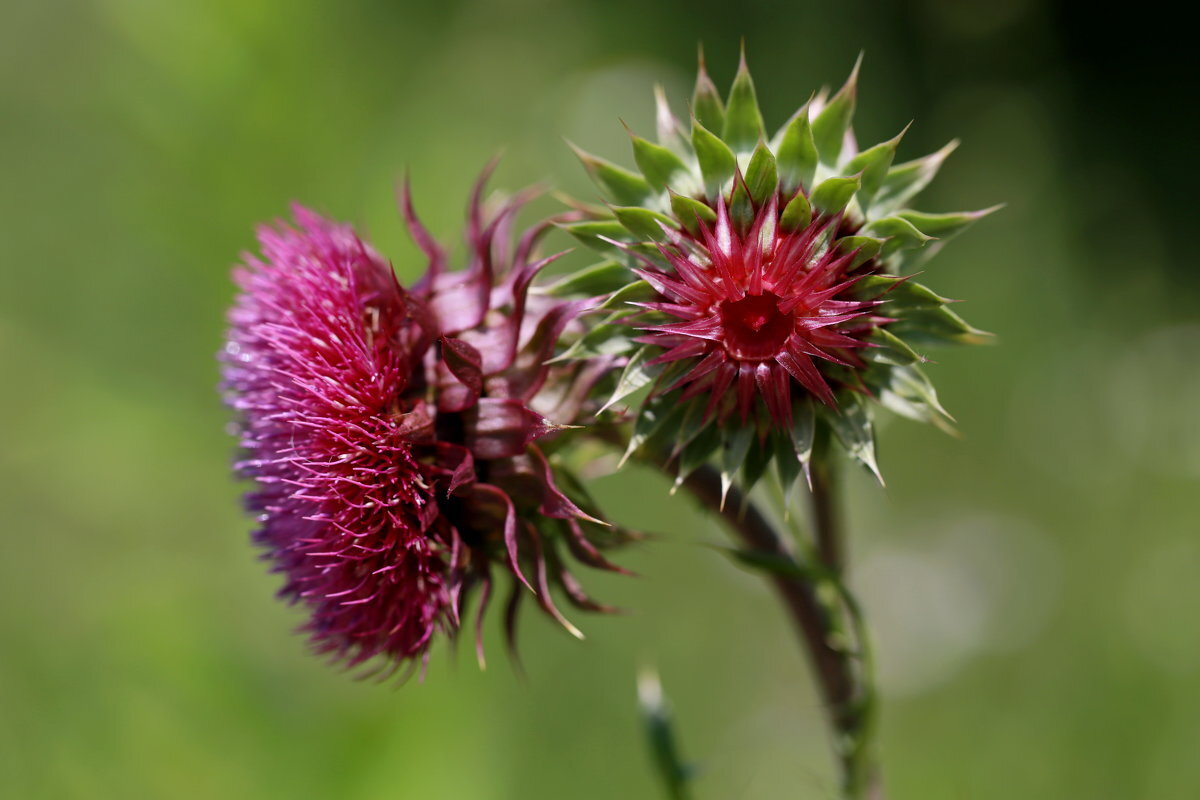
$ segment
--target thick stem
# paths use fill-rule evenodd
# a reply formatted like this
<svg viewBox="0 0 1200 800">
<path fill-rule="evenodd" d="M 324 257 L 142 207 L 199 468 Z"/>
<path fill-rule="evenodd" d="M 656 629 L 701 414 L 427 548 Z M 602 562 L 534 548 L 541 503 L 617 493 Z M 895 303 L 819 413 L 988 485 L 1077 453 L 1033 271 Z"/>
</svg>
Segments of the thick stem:
<svg viewBox="0 0 1200 800">
<path fill-rule="evenodd" d="M 869 789 L 857 747 L 847 747 L 848 742 L 858 742 L 864 722 L 860 688 L 853 655 L 830 640 L 831 623 L 828 607 L 819 600 L 812 581 L 794 575 L 772 573 L 770 580 L 781 597 L 810 659 L 837 740 L 835 744 L 840 757 L 846 796 L 855 798 L 883 796 Z M 756 507 L 748 503 L 736 486 L 730 489 L 723 504 L 720 474 L 712 467 L 701 467 L 685 479 L 684 487 L 710 511 L 720 516 L 749 549 L 767 555 L 794 561 L 793 553 L 771 524 Z"/>
<path fill-rule="evenodd" d="M 811 489 L 810 495 L 813 527 L 818 556 L 827 568 L 836 575 L 842 575 L 845 558 L 840 516 L 838 512 L 837 487 L 832 460 L 827 457 L 813 459 L 810 471 Z"/>
</svg>

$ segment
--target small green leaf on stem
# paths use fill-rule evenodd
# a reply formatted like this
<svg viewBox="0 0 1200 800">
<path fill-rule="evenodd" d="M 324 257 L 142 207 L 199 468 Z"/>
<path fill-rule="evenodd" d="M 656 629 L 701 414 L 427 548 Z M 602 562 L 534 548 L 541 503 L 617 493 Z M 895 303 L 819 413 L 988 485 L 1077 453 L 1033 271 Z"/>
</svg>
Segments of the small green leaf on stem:
<svg viewBox="0 0 1200 800">
<path fill-rule="evenodd" d="M 655 769 L 670 800 L 687 800 L 692 796 L 688 786 L 693 773 L 692 767 L 683 762 L 674 731 L 669 706 L 664 696 L 657 672 L 646 667 L 638 676 L 638 704 L 648 737 L 651 756 Z"/>
</svg>

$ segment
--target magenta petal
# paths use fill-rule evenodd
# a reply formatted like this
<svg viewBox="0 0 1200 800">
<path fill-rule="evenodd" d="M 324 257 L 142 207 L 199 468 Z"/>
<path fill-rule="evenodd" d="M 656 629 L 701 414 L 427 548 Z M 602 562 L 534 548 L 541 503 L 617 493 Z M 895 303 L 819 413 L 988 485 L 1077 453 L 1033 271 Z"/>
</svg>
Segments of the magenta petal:
<svg viewBox="0 0 1200 800">
<path fill-rule="evenodd" d="M 473 487 L 475 492 L 486 495 L 499 502 L 504 506 L 505 514 L 503 529 L 503 537 L 508 565 L 513 575 L 532 591 L 533 587 L 522 572 L 519 563 L 518 526 L 515 507 L 509 495 L 497 487 L 489 484 L 478 483 Z"/>
<path fill-rule="evenodd" d="M 464 414 L 466 418 L 466 444 L 477 460 L 509 458 L 524 454 L 528 445 L 538 438 L 556 429 L 555 426 L 531 410 L 519 400 L 508 398 L 481 398 L 476 406 Z"/>
<path fill-rule="evenodd" d="M 793 378 L 831 408 L 836 406 L 832 391 L 811 360 L 807 355 L 794 353 L 790 351 L 779 354 L 776 360 Z"/>
<path fill-rule="evenodd" d="M 561 519 L 565 519 L 573 517 L 602 525 L 606 523 L 585 513 L 558 489 L 555 483 L 550 465 L 545 456 L 537 446 L 529 446 L 528 452 L 543 486 L 543 496 L 539 511 L 546 516 Z"/>
<path fill-rule="evenodd" d="M 441 340 L 443 361 L 452 373 L 470 392 L 474 398 L 478 398 L 483 388 L 482 357 L 477 349 L 469 344 L 459 339 L 443 336 Z"/>
</svg>

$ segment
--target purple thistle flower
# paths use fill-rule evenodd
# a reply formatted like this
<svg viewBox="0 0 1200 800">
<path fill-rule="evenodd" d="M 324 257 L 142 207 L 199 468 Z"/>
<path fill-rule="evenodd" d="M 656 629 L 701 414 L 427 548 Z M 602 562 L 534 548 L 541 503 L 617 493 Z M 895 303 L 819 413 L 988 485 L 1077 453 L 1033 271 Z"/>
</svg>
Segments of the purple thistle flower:
<svg viewBox="0 0 1200 800">
<path fill-rule="evenodd" d="M 707 397 L 706 414 L 725 421 L 735 409 L 743 423 L 754 411 L 760 397 L 773 423 L 786 428 L 792 424 L 793 391 L 808 393 L 829 407 L 837 407 L 831 381 L 818 365 L 831 364 L 858 370 L 867 366 L 855 351 L 872 345 L 866 338 L 889 319 L 871 313 L 882 301 L 860 299 L 853 289 L 869 269 L 855 269 L 856 251 L 841 251 L 825 246 L 830 233 L 847 225 L 841 215 L 820 215 L 804 226 L 789 226 L 779 210 L 787 202 L 774 194 L 757 210 L 748 226 L 735 225 L 723 196 L 718 197 L 712 225 L 697 217 L 695 232 L 663 226 L 669 242 L 657 245 L 658 253 L 674 268 L 669 273 L 644 256 L 639 256 L 643 268 L 634 270 L 661 295 L 653 302 L 635 304 L 675 319 L 670 323 L 643 327 L 637 342 L 664 348 L 649 364 L 684 364 L 687 368 L 660 392 L 683 388 L 681 399 L 688 400 L 702 393 Z M 861 389 L 861 384 L 850 381 L 848 388 Z"/>
<path fill-rule="evenodd" d="M 482 178 L 472 196 L 467 233 L 469 264 L 463 271 L 447 271 L 447 256 L 416 220 L 406 186 L 403 205 L 412 234 L 430 261 L 427 274 L 410 292 L 400 287 L 389 265 L 347 227 L 296 207 L 297 228 L 282 224 L 258 230 L 262 259 L 249 256 L 234 275 L 241 291 L 230 314 L 231 329 L 223 357 L 227 400 L 238 413 L 245 457 L 236 468 L 257 484 L 246 500 L 262 525 L 253 537 L 286 580 L 280 595 L 308 609 L 307 630 L 315 649 L 350 667 L 379 658 L 384 674 L 424 661 L 436 633 L 457 634 L 468 595 L 478 589 L 477 650 L 482 663 L 481 625 L 493 589 L 495 564 L 515 575 L 506 618 L 511 646 L 523 586 L 530 588 L 542 609 L 578 636 L 551 600 L 552 583 L 580 608 L 607 610 L 584 595 L 556 551 L 560 541 L 591 566 L 613 569 L 588 538 L 602 526 L 559 487 L 543 445 L 581 414 L 587 387 L 603 373 L 606 363 L 545 364 L 581 305 L 529 296 L 530 282 L 550 259 L 533 260 L 533 250 L 551 223 L 532 227 L 511 247 L 511 225 L 525 198 L 514 199 L 489 216 L 482 207 Z"/>
</svg>

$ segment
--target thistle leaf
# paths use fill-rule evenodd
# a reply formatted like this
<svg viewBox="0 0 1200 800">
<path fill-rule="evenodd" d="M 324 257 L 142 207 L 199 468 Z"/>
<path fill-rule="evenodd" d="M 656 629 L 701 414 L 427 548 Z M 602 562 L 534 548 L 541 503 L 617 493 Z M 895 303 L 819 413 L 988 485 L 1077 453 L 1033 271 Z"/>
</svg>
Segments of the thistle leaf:
<svg viewBox="0 0 1200 800">
<path fill-rule="evenodd" d="M 743 49 L 740 59 L 739 67 L 729 94 L 722 130 L 722 138 L 737 152 L 747 152 L 755 148 L 764 135 L 763 120 L 756 97 L 753 81 L 747 66 Z"/>
<path fill-rule="evenodd" d="M 693 234 L 697 234 L 700 230 L 698 220 L 701 220 L 708 225 L 715 225 L 717 218 L 716 212 L 706 204 L 685 195 L 671 193 L 670 198 L 672 211 L 677 221 Z"/>
<path fill-rule="evenodd" d="M 776 159 L 767 146 L 763 143 L 759 142 L 753 153 L 746 171 L 745 182 L 751 197 L 756 206 L 762 206 L 779 187 Z"/>
<path fill-rule="evenodd" d="M 693 771 L 690 765 L 684 763 L 675 736 L 669 708 L 664 698 L 657 674 L 652 671 L 643 671 L 638 677 L 638 691 L 639 707 L 648 737 L 652 760 L 670 800 L 687 800 L 691 796 L 688 787 Z"/>
<path fill-rule="evenodd" d="M 954 420 L 941 405 L 934 388 L 924 373 L 914 366 L 894 366 L 884 369 L 871 371 L 863 377 L 882 405 L 895 413 L 920 422 L 930 422 L 952 435 L 958 433 L 953 426 Z"/>
<path fill-rule="evenodd" d="M 650 184 L 642 176 L 625 169 L 606 160 L 588 153 L 568 142 L 570 146 L 582 163 L 594 182 L 603 190 L 610 201 L 622 205 L 643 205 L 653 194 Z"/>
<path fill-rule="evenodd" d="M 909 222 L 924 234 L 937 238 L 944 241 L 961 232 L 978 220 L 1002 208 L 998 205 L 990 208 L 977 211 L 933 214 L 908 209 L 896 212 L 895 217 L 901 218 Z"/>
<path fill-rule="evenodd" d="M 618 290 L 630 283 L 630 275 L 628 269 L 622 264 L 612 261 L 605 261 L 584 268 L 536 290 L 538 294 L 554 297 L 568 297 L 572 296 L 595 297 L 609 294 Z"/>
<path fill-rule="evenodd" d="M 649 185 L 654 189 L 660 191 L 672 185 L 677 176 L 688 174 L 687 167 L 679 156 L 668 148 L 631 134 L 635 161 Z"/>
<path fill-rule="evenodd" d="M 933 154 L 891 167 L 874 198 L 874 209 L 878 215 L 885 215 L 900 207 L 926 187 L 936 175 L 942 163 L 957 147 L 959 142 L 955 139 Z"/>
<path fill-rule="evenodd" d="M 786 493 L 790 489 L 801 473 L 802 465 L 794 449 L 790 436 L 782 433 L 776 433 L 771 438 L 771 442 L 774 453 L 774 461 L 781 485 Z"/>
<path fill-rule="evenodd" d="M 910 279 L 887 275 L 870 275 L 862 278 L 854 285 L 854 294 L 856 298 L 864 300 L 875 299 L 881 297 L 898 308 L 909 309 L 928 309 L 940 307 L 953 301 L 938 295 L 926 287 Z"/>
<path fill-rule="evenodd" d="M 993 334 L 974 328 L 948 307 L 939 307 L 904 311 L 896 321 L 889 326 L 892 332 L 907 342 L 919 346 L 954 344 L 968 344 L 972 345 L 989 343 L 993 338 Z"/>
<path fill-rule="evenodd" d="M 625 304 L 640 301 L 650 300 L 657 294 L 653 287 L 647 282 L 643 280 L 638 280 L 624 286 L 611 294 L 603 303 L 597 306 L 597 310 L 616 308 L 626 311 Z"/>
<path fill-rule="evenodd" d="M 723 506 L 727 493 L 733 482 L 735 477 L 742 467 L 755 435 L 754 429 L 749 426 L 734 426 L 731 430 L 726 432 L 722 444 L 721 481 L 721 501 Z"/>
<path fill-rule="evenodd" d="M 633 336 L 635 332 L 626 324 L 618 320 L 627 315 L 622 311 L 610 315 L 602 322 L 588 329 L 586 333 L 570 345 L 564 352 L 552 359 L 547 363 L 557 363 L 609 355 L 618 355 L 628 352 L 634 347 Z"/>
<path fill-rule="evenodd" d="M 754 205 L 744 179 L 739 175 L 735 175 L 734 186 L 729 205 L 729 214 L 734 227 L 738 231 L 744 233 L 751 225 L 755 216 Z"/>
<path fill-rule="evenodd" d="M 776 151 L 776 155 L 781 185 L 785 193 L 790 193 L 802 187 L 811 187 L 818 161 L 818 156 L 809 119 L 809 104 L 806 103 L 792 118 L 783 130 Z"/>
<path fill-rule="evenodd" d="M 883 479 L 877 464 L 873 426 L 868 410 L 860 396 L 849 392 L 844 392 L 838 397 L 838 410 L 822 409 L 822 414 L 850 456 L 871 471 L 882 485 Z"/>
<path fill-rule="evenodd" d="M 829 215 L 835 215 L 843 211 L 860 187 L 860 176 L 851 176 L 849 177 L 836 177 L 828 178 L 817 186 L 813 191 L 810 199 L 813 206 L 822 213 Z"/>
<path fill-rule="evenodd" d="M 733 178 L 737 167 L 736 157 L 727 144 L 714 134 L 696 118 L 693 119 L 692 142 L 705 184 L 705 191 L 708 197 L 713 198 L 717 196 L 726 182 Z"/>
<path fill-rule="evenodd" d="M 858 75 L 862 60 L 860 55 L 847 81 L 812 122 L 813 137 L 821 162 L 833 167 L 837 165 L 847 130 L 853 117 L 856 101 Z"/>
<path fill-rule="evenodd" d="M 667 402 L 662 396 L 649 398 L 641 408 L 636 418 L 627 448 L 617 467 L 623 466 L 631 457 L 666 426 L 669 421 L 677 421 L 682 415 L 684 408 L 677 403 Z"/>
<path fill-rule="evenodd" d="M 688 146 L 679 120 L 672 111 L 665 95 L 665 91 L 661 85 L 655 85 L 656 117 L 656 131 L 659 144 L 668 148 L 677 153 L 681 154 L 687 151 Z"/>
<path fill-rule="evenodd" d="M 600 252 L 616 256 L 618 261 L 628 259 L 628 254 L 612 242 L 633 241 L 631 233 L 616 219 L 592 220 L 563 224 L 558 227 L 587 246 Z"/>
<path fill-rule="evenodd" d="M 920 231 L 909 221 L 899 216 L 892 216 L 872 221 L 864 227 L 864 231 L 877 235 L 885 239 L 882 249 L 882 255 L 886 257 L 901 250 L 920 248 L 933 239 Z"/>
<path fill-rule="evenodd" d="M 619 378 L 614 392 L 597 413 L 605 411 L 616 403 L 652 382 L 659 370 L 646 364 L 650 357 L 649 346 L 643 346 L 630 357 Z"/>
<path fill-rule="evenodd" d="M 905 366 L 925 360 L 904 341 L 884 328 L 876 328 L 867 339 L 875 346 L 866 348 L 861 351 L 861 356 L 864 360 L 874 363 L 886 364 L 896 366 Z"/>
<path fill-rule="evenodd" d="M 724 125 L 725 112 L 721 96 L 707 72 L 702 48 L 698 54 L 698 67 L 696 83 L 693 95 L 692 105 L 693 113 L 693 130 L 697 121 L 711 131 L 722 130 Z"/>
<path fill-rule="evenodd" d="M 719 426 L 709 424 L 704 426 L 696 436 L 683 449 L 679 457 L 678 470 L 674 488 L 680 486 L 687 477 L 699 467 L 706 463 L 721 444 L 721 436 Z"/>
<path fill-rule="evenodd" d="M 658 241 L 666 240 L 667 236 L 659 223 L 675 229 L 677 223 L 674 219 L 658 212 L 640 207 L 628 207 L 614 206 L 612 210 L 619 222 L 633 234 L 641 240 Z"/>
<path fill-rule="evenodd" d="M 812 209 L 808 199 L 801 190 L 797 190 L 796 195 L 787 203 L 780 217 L 780 230 L 788 232 L 792 232 L 800 230 L 808 226 L 812 219 Z"/>
<path fill-rule="evenodd" d="M 798 561 L 794 558 L 778 553 L 719 546 L 718 549 L 742 566 L 755 571 L 766 572 L 784 577 L 809 581 L 817 581 L 826 578 L 825 573 L 814 565 Z"/>
<path fill-rule="evenodd" d="M 860 235 L 842 237 L 837 240 L 836 246 L 839 252 L 844 253 L 858 251 L 846 272 L 851 272 L 879 253 L 884 243 L 884 239 Z"/>
<path fill-rule="evenodd" d="M 744 494 L 748 494 L 765 473 L 773 456 L 772 451 L 767 447 L 757 443 L 749 450 L 742 469 L 742 479 L 741 488 Z"/>
<path fill-rule="evenodd" d="M 807 472 L 814 447 L 816 424 L 814 403 L 808 396 L 793 406 L 793 423 L 790 433 L 792 447 L 797 459 L 804 467 Z"/>
<path fill-rule="evenodd" d="M 871 200 L 883 184 L 894 158 L 897 147 L 910 126 L 906 126 L 896 137 L 867 149 L 856 156 L 846 164 L 844 171 L 851 174 L 861 173 L 862 186 L 859 191 L 859 201 L 864 209 L 869 207 Z"/>
</svg>

